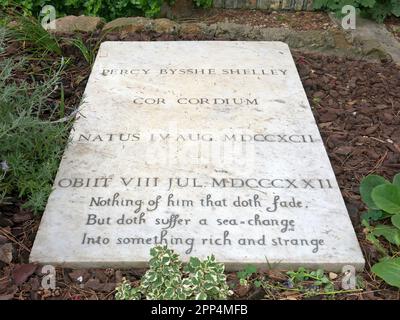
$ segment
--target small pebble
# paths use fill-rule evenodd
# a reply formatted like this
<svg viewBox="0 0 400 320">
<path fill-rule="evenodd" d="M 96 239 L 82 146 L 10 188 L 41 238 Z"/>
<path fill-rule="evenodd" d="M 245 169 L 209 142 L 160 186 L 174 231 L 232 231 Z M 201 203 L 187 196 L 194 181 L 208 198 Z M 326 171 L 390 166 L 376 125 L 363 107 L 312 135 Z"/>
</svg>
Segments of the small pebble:
<svg viewBox="0 0 400 320">
<path fill-rule="evenodd" d="M 329 275 L 330 280 L 335 280 L 338 276 L 336 273 L 330 272 Z"/>
</svg>

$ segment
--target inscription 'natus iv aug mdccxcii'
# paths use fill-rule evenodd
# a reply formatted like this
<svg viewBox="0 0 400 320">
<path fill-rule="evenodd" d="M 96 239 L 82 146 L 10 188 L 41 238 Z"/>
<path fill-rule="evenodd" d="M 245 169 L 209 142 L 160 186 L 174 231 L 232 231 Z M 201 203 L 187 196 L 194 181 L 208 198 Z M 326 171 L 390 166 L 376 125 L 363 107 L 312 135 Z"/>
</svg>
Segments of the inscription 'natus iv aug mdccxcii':
<svg viewBox="0 0 400 320">
<path fill-rule="evenodd" d="M 185 261 L 191 256 L 205 257 L 213 254 L 230 269 L 239 269 L 248 264 L 288 269 L 301 266 L 339 271 L 345 264 L 363 269 L 364 260 L 336 180 L 289 49 L 286 44 L 278 42 L 206 42 L 106 42 L 101 45 L 86 88 L 84 100 L 71 133 L 71 139 L 61 162 L 30 257 L 31 262 L 77 267 L 143 267 L 147 265 L 150 248 L 156 245 L 166 245 L 175 249 Z"/>
</svg>

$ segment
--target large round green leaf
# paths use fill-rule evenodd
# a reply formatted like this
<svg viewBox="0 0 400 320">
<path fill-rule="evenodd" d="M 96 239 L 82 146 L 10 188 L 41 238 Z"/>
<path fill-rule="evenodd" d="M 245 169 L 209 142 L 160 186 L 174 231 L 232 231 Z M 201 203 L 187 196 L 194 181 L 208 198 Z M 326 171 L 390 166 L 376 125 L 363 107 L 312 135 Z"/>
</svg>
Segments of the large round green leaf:
<svg viewBox="0 0 400 320">
<path fill-rule="evenodd" d="M 400 258 L 395 258 L 397 259 L 391 259 L 385 260 L 374 265 L 371 270 L 374 273 L 384 280 L 385 280 L 385 282 L 393 286 L 400 288 Z"/>
<path fill-rule="evenodd" d="M 397 215 L 393 215 L 391 218 L 391 221 L 393 225 L 399 229 L 400 229 L 400 214 L 395 214 Z"/>
<path fill-rule="evenodd" d="M 376 187 L 383 184 L 388 184 L 389 182 L 385 179 L 382 177 L 378 175 L 370 175 L 362 179 L 360 186 L 360 192 L 362 199 L 369 209 L 379 209 L 371 197 L 372 190 Z"/>
<path fill-rule="evenodd" d="M 392 184 L 384 184 L 376 187 L 372 190 L 371 197 L 374 203 L 381 209 L 389 213 L 394 214 L 400 213 L 400 188 Z"/>
<path fill-rule="evenodd" d="M 399 173 L 395 175 L 393 179 L 393 184 L 400 188 L 400 173 Z"/>
</svg>

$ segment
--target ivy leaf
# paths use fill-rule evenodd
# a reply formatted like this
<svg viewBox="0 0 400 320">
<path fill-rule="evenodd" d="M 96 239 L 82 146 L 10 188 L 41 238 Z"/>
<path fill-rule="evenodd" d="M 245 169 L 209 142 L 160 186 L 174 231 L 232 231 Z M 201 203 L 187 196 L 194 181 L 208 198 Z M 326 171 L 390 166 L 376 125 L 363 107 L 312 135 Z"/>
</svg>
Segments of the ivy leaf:
<svg viewBox="0 0 400 320">
<path fill-rule="evenodd" d="M 200 259 L 199 259 L 195 257 L 190 257 L 190 264 L 194 269 L 195 267 L 195 269 L 199 267 L 201 263 Z"/>
<path fill-rule="evenodd" d="M 167 255 L 166 255 L 162 257 L 161 262 L 162 265 L 169 265 L 171 261 L 169 256 Z"/>
<path fill-rule="evenodd" d="M 327 292 L 331 292 L 335 290 L 334 285 L 331 283 L 329 283 L 325 285 L 324 291 Z"/>
<path fill-rule="evenodd" d="M 322 269 L 317 269 L 316 273 L 317 277 L 321 278 L 322 277 L 324 276 L 324 270 Z"/>
<path fill-rule="evenodd" d="M 154 257 L 157 255 L 157 251 L 156 247 L 154 247 L 150 249 L 150 254 L 153 258 Z"/>
<path fill-rule="evenodd" d="M 393 227 L 385 225 L 377 225 L 371 233 L 375 236 L 383 236 L 388 241 L 393 244 L 400 246 L 400 230 L 395 227 Z"/>
<path fill-rule="evenodd" d="M 385 185 L 380 185 L 376 187 L 372 190 L 371 197 L 376 205 L 381 209 L 389 213 L 394 214 L 400 213 L 400 188 L 392 184 L 383 184 Z"/>
<path fill-rule="evenodd" d="M 400 258 L 396 258 L 394 259 L 390 259 L 382 261 L 374 265 L 371 270 L 374 273 L 381 278 L 387 283 L 393 286 L 400 288 Z"/>
<path fill-rule="evenodd" d="M 331 282 L 325 275 L 321 280 L 322 283 L 325 284 L 329 284 Z"/>
<path fill-rule="evenodd" d="M 380 209 L 374 202 L 372 198 L 371 197 L 372 190 L 376 187 L 380 185 L 389 183 L 387 180 L 382 177 L 378 175 L 368 175 L 368 176 L 362 179 L 360 186 L 360 192 L 362 199 L 369 209 Z"/>
<path fill-rule="evenodd" d="M 317 286 L 321 286 L 322 285 L 322 281 L 320 280 L 316 280 L 318 281 L 314 281 L 314 285 Z"/>
<path fill-rule="evenodd" d="M 167 300 L 172 300 L 174 297 L 174 289 L 170 287 L 168 288 L 166 288 L 164 294 L 164 298 Z"/>
<path fill-rule="evenodd" d="M 397 215 L 393 215 L 391 218 L 391 221 L 393 225 L 399 229 L 400 229 L 400 214 L 395 214 Z"/>
<path fill-rule="evenodd" d="M 187 297 L 186 297 L 185 293 L 181 292 L 183 293 L 179 293 L 177 297 L 178 299 L 179 300 L 186 300 Z"/>
<path fill-rule="evenodd" d="M 240 279 L 245 279 L 246 278 L 246 274 L 245 271 L 241 271 L 237 272 L 237 277 Z"/>
<path fill-rule="evenodd" d="M 147 279 L 145 279 L 149 282 L 155 282 L 157 279 L 157 273 L 153 272 L 150 271 L 147 275 Z"/>
<path fill-rule="evenodd" d="M 249 275 L 251 275 L 257 272 L 257 268 L 253 265 L 247 265 L 245 268 L 246 273 Z"/>
<path fill-rule="evenodd" d="M 195 300 L 205 300 L 207 299 L 207 295 L 203 292 L 198 293 L 195 297 Z"/>
<path fill-rule="evenodd" d="M 213 283 L 208 282 L 204 284 L 204 289 L 207 291 L 211 290 L 216 287 Z"/>
</svg>

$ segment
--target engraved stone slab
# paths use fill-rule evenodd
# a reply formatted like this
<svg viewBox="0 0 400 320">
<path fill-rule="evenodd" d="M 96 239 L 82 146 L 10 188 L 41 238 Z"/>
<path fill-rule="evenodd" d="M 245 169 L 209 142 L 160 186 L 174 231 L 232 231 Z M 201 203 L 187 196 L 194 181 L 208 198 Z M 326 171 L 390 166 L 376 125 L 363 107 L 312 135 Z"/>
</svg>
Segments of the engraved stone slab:
<svg viewBox="0 0 400 320">
<path fill-rule="evenodd" d="M 31 261 L 74 267 L 143 267 L 148 263 L 150 247 L 165 244 L 177 251 L 185 261 L 191 256 L 205 257 L 213 254 L 230 269 L 237 269 L 249 264 L 279 268 L 318 267 L 337 271 L 347 264 L 362 269 L 364 260 L 332 169 L 288 46 L 280 42 L 106 42 L 101 45 L 85 93 L 84 101 L 71 134 L 71 141 L 63 157 L 30 257 Z"/>
</svg>

